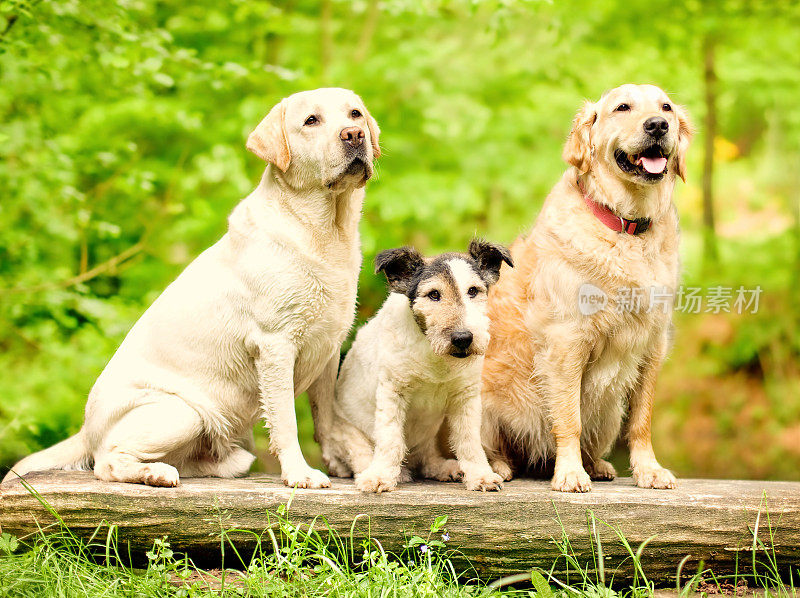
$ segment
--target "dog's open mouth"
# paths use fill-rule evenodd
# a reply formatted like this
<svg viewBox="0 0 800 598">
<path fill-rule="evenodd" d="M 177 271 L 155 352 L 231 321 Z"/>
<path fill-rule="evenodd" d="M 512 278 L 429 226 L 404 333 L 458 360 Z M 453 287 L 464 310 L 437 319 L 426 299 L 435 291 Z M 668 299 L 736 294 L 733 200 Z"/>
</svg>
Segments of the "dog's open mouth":
<svg viewBox="0 0 800 598">
<path fill-rule="evenodd" d="M 472 355 L 473 354 L 467 351 L 455 351 L 450 353 L 450 355 L 460 359 L 466 358 Z"/>
<path fill-rule="evenodd" d="M 668 156 L 658 144 L 654 144 L 638 154 L 628 154 L 619 148 L 615 152 L 615 158 L 619 168 L 625 172 L 638 175 L 650 181 L 660 180 L 665 174 L 667 170 Z"/>
</svg>

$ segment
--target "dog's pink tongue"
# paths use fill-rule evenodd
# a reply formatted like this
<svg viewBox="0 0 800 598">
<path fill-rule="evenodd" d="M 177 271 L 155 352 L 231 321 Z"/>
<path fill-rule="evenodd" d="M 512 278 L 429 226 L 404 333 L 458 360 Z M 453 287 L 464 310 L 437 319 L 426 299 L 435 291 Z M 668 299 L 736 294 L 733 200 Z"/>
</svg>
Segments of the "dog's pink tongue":
<svg viewBox="0 0 800 598">
<path fill-rule="evenodd" d="M 663 172 L 666 165 L 667 159 L 663 157 L 654 158 L 644 157 L 639 157 L 638 163 L 642 165 L 645 170 L 650 173 L 655 174 Z"/>
</svg>

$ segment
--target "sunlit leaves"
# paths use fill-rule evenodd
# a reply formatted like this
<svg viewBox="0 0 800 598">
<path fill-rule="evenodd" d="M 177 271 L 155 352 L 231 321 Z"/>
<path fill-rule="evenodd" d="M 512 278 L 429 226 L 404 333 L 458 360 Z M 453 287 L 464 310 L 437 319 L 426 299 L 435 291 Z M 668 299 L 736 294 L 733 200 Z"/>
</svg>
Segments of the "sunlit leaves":
<svg viewBox="0 0 800 598">
<path fill-rule="evenodd" d="M 15 372 L 0 383 L 0 395 L 18 397 L 14 414 L 0 412 L 0 430 L 13 430 L 13 440 L 0 438 L 5 461 L 77 425 L 87 388 L 135 318 L 188 261 L 224 233 L 228 212 L 256 183 L 264 165 L 243 147 L 246 136 L 275 102 L 294 91 L 322 85 L 319 2 L 132 0 L 0 0 L 0 348 L 3 371 Z M 369 317 L 386 297 L 383 281 L 373 275 L 370 262 L 378 250 L 411 242 L 427 253 L 465 248 L 474 233 L 507 243 L 528 227 L 564 166 L 559 151 L 580 102 L 625 81 L 654 82 L 667 89 L 700 123 L 703 109 L 699 57 L 700 37 L 711 31 L 719 35 L 720 131 L 734 167 L 739 160 L 752 160 L 749 201 L 761 205 L 780 196 L 787 207 L 796 189 L 800 143 L 798 7 L 788 2 L 634 0 L 622 3 L 504 0 L 381 0 L 374 31 L 367 26 L 373 0 L 333 0 L 330 27 L 333 43 L 326 83 L 356 89 L 381 125 L 383 154 L 368 188 L 361 231 L 365 267 L 361 276 L 359 317 Z M 6 297 L 4 291 L 66 281 L 143 241 L 146 248 L 121 267 L 76 286 Z M 691 231 L 699 213 L 694 203 L 700 152 L 692 149 L 686 202 L 679 202 L 683 226 Z M 36 411 L 53 403 L 64 407 L 56 423 L 38 423 Z"/>
</svg>

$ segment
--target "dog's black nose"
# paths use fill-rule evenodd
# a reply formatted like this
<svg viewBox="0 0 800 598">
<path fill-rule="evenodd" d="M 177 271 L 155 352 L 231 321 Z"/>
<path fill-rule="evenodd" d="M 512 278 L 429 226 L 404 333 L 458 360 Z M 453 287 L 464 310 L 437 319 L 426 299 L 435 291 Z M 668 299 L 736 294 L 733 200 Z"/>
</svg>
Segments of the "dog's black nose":
<svg viewBox="0 0 800 598">
<path fill-rule="evenodd" d="M 473 334 L 469 331 L 456 331 L 451 334 L 451 342 L 453 346 L 460 350 L 464 351 L 472 344 L 473 340 Z"/>
<path fill-rule="evenodd" d="M 365 134 L 363 130 L 359 127 L 354 126 L 342 129 L 340 133 L 340 138 L 347 144 L 355 148 L 360 146 L 364 142 Z"/>
<path fill-rule="evenodd" d="M 668 121 L 664 118 L 660 116 L 655 116 L 647 119 L 643 124 L 644 131 L 651 136 L 658 138 L 664 135 L 668 131 L 669 127 Z"/>
</svg>

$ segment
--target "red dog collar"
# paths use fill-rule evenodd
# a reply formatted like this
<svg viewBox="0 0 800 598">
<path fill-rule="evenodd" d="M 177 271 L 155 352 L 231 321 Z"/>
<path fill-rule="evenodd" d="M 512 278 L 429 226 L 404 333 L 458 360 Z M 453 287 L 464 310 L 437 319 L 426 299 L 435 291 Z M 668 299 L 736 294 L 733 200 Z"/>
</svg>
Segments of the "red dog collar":
<svg viewBox="0 0 800 598">
<path fill-rule="evenodd" d="M 651 227 L 652 220 L 645 218 L 630 220 L 617 215 L 608 207 L 593 200 L 586 191 L 582 182 L 578 180 L 577 185 L 583 196 L 586 204 L 594 215 L 604 224 L 609 228 L 617 232 L 623 232 L 632 235 L 638 235 L 644 233 Z"/>
</svg>

